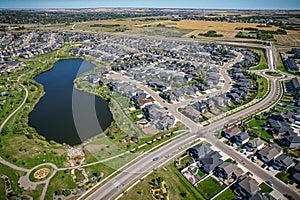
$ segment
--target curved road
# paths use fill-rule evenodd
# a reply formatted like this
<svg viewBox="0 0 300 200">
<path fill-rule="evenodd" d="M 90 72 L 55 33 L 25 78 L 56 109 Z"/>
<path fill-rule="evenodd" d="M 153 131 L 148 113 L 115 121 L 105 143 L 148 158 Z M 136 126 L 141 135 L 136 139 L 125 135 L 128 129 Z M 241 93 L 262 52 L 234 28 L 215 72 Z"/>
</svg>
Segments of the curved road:
<svg viewBox="0 0 300 200">
<path fill-rule="evenodd" d="M 251 107 L 247 108 L 241 112 L 236 113 L 221 120 L 213 123 L 205 127 L 201 127 L 197 124 L 177 111 L 176 106 L 164 103 L 159 97 L 154 97 L 162 106 L 167 107 L 169 112 L 182 121 L 186 126 L 190 128 L 191 133 L 173 141 L 172 142 L 145 156 L 112 179 L 99 188 L 95 187 L 92 194 L 88 193 L 83 194 L 79 199 L 85 198 L 90 200 L 111 199 L 117 194 L 121 192 L 135 180 L 144 174 L 150 171 L 156 167 L 162 162 L 166 161 L 171 154 L 185 147 L 195 140 L 195 138 L 202 137 L 212 144 L 217 148 L 238 162 L 250 171 L 259 177 L 264 180 L 271 180 L 274 184 L 274 188 L 282 194 L 287 193 L 294 197 L 295 199 L 299 199 L 299 194 L 294 190 L 261 168 L 233 150 L 228 146 L 222 142 L 219 141 L 212 133 L 220 129 L 226 124 L 230 124 L 238 121 L 260 110 L 263 110 L 270 106 L 279 95 L 280 93 L 280 84 L 279 80 L 273 77 L 262 74 L 262 75 L 270 80 L 270 91 L 268 96 L 258 103 Z M 272 51 L 267 52 L 269 66 L 271 70 L 275 64 L 274 56 Z M 155 161 L 152 160 L 156 157 L 160 158 Z"/>
</svg>

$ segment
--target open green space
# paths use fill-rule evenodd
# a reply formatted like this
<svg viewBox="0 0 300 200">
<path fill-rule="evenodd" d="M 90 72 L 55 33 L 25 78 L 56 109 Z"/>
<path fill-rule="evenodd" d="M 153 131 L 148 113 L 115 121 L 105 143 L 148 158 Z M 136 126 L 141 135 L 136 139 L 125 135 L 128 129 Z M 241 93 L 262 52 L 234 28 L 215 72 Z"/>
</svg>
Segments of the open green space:
<svg viewBox="0 0 300 200">
<path fill-rule="evenodd" d="M 281 65 L 282 66 L 277 66 L 276 69 L 281 71 L 285 73 L 291 74 L 296 76 L 300 76 L 300 72 L 292 70 L 289 70 L 285 69 L 285 67 Z"/>
<path fill-rule="evenodd" d="M 168 189 L 169 199 L 175 199 L 196 200 L 194 199 L 200 200 L 204 200 L 204 198 L 183 176 L 175 167 L 173 163 L 159 169 L 151 174 L 131 189 L 123 196 L 120 198 L 123 200 L 131 199 L 135 199 L 152 200 L 153 198 L 150 191 L 150 184 L 151 180 L 158 177 L 162 177 L 165 182 Z"/>
<path fill-rule="evenodd" d="M 211 177 L 210 177 L 206 179 L 205 180 L 200 182 L 197 186 L 197 187 L 202 195 L 207 199 L 213 198 L 212 197 L 226 187 L 224 186 L 226 185 L 220 185 Z"/>
<path fill-rule="evenodd" d="M 66 170 L 64 171 L 58 171 L 51 180 L 48 187 L 45 197 L 46 200 L 52 200 L 54 192 L 60 190 L 71 190 L 77 188 L 77 186 L 74 182 L 70 174 L 70 170 Z"/>
<path fill-rule="evenodd" d="M 225 191 L 215 198 L 215 200 L 232 200 L 237 198 L 237 195 L 235 194 L 234 193 L 230 188 L 226 189 Z"/>
<path fill-rule="evenodd" d="M 0 197 L 1 197 L 5 198 L 6 196 L 5 182 L 4 179 L 0 178 Z"/>
<path fill-rule="evenodd" d="M 264 124 L 265 120 L 261 120 L 253 119 L 251 120 L 246 124 L 250 127 L 260 127 Z"/>
<path fill-rule="evenodd" d="M 273 191 L 273 189 L 265 183 L 264 182 L 259 185 L 260 189 L 260 191 L 258 192 L 263 193 L 269 193 Z"/>
<path fill-rule="evenodd" d="M 282 75 L 281 74 L 276 72 L 272 72 L 268 71 L 267 73 L 266 71 L 266 74 L 274 77 L 281 77 Z"/>
<path fill-rule="evenodd" d="M 291 174 L 287 172 L 280 172 L 276 174 L 275 177 L 276 177 L 282 181 L 283 182 L 287 184 L 291 181 L 290 180 Z"/>
<path fill-rule="evenodd" d="M 269 84 L 267 79 L 263 77 L 258 77 L 257 81 L 258 89 L 257 94 L 257 98 L 261 98 L 267 93 L 268 89 L 268 84 Z"/>
<path fill-rule="evenodd" d="M 253 51 L 259 55 L 260 59 L 260 61 L 258 65 L 249 69 L 253 70 L 262 70 L 267 69 L 269 68 L 267 63 L 265 55 L 263 50 L 251 49 Z"/>
<path fill-rule="evenodd" d="M 20 171 L 17 171 L 13 169 L 8 167 L 8 166 L 1 164 L 0 165 L 0 175 L 4 175 L 8 177 L 11 185 L 12 190 L 15 195 L 22 194 L 22 191 L 18 184 L 18 181 L 19 177 L 24 175 L 24 173 Z"/>
</svg>

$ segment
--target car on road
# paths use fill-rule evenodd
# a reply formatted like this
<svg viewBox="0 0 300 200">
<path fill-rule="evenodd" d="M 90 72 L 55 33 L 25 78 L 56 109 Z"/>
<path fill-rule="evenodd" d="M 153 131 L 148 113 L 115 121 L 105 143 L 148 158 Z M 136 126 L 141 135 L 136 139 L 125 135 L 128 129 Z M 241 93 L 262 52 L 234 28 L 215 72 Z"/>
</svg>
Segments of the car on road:
<svg viewBox="0 0 300 200">
<path fill-rule="evenodd" d="M 273 182 L 272 182 L 269 180 L 264 181 L 270 186 L 273 187 L 274 186 Z"/>
<path fill-rule="evenodd" d="M 289 200 L 295 200 L 291 195 L 287 194 L 283 194 L 283 196 L 287 198 Z"/>
<path fill-rule="evenodd" d="M 156 157 L 152 159 L 154 160 L 152 161 L 156 161 L 160 158 Z"/>
</svg>

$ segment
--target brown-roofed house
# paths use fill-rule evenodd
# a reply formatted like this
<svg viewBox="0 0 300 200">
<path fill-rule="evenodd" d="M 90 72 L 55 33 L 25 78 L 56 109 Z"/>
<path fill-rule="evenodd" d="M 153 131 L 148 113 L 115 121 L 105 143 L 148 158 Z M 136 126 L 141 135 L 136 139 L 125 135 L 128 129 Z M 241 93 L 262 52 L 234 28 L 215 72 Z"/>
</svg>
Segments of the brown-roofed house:
<svg viewBox="0 0 300 200">
<path fill-rule="evenodd" d="M 224 132 L 224 134 L 225 138 L 229 139 L 238 134 L 241 132 L 239 128 L 235 126 L 231 126 L 233 127 L 227 128 Z"/>
</svg>

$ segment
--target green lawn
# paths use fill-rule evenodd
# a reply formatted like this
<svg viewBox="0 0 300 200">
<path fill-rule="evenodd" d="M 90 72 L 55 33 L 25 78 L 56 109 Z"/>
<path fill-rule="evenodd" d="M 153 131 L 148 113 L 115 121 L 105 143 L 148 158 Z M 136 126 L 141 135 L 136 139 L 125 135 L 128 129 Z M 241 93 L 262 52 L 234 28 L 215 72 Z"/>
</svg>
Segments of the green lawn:
<svg viewBox="0 0 300 200">
<path fill-rule="evenodd" d="M 263 77 L 259 77 L 257 80 L 258 87 L 257 98 L 262 98 L 267 92 L 268 88 L 268 84 L 269 84 L 267 79 Z"/>
<path fill-rule="evenodd" d="M 198 171 L 198 175 L 201 177 L 205 175 L 199 168 Z"/>
<path fill-rule="evenodd" d="M 287 172 L 279 172 L 281 173 L 277 173 L 275 176 L 282 181 L 287 184 L 290 182 L 290 178 L 289 180 L 290 174 Z"/>
<path fill-rule="evenodd" d="M 284 66 L 279 66 L 275 67 L 278 68 L 276 69 L 286 73 L 298 76 L 300 76 L 300 73 L 298 71 L 288 70 L 285 69 Z"/>
<path fill-rule="evenodd" d="M 264 182 L 259 185 L 259 186 L 261 190 L 258 192 L 263 193 L 269 193 L 273 191 L 273 189 L 265 183 Z"/>
<path fill-rule="evenodd" d="M 266 64 L 261 64 L 257 66 L 256 66 L 250 69 L 253 70 L 261 70 L 268 69 L 268 65 Z"/>
<path fill-rule="evenodd" d="M 1 177 L 0 180 L 0 197 L 3 197 L 4 200 L 6 195 L 5 186 L 5 182 Z"/>
<path fill-rule="evenodd" d="M 283 76 L 279 73 L 275 72 L 268 72 L 270 71 L 266 72 L 266 74 L 274 77 L 280 77 Z"/>
<path fill-rule="evenodd" d="M 188 156 L 186 156 L 180 160 L 180 163 L 182 167 L 186 167 L 187 166 L 189 162 L 193 162 L 193 161 L 192 157 Z"/>
<path fill-rule="evenodd" d="M 210 177 L 206 179 L 198 184 L 197 186 L 201 194 L 207 199 L 213 198 L 212 197 L 226 187 L 225 186 L 225 185 L 220 186 L 212 177 Z"/>
<path fill-rule="evenodd" d="M 160 168 L 156 171 L 152 173 L 141 182 L 139 183 L 130 190 L 129 190 L 127 194 L 121 197 L 122 200 L 133 200 L 137 199 L 150 200 L 154 200 L 150 192 L 150 184 L 151 180 L 155 178 L 162 177 L 165 182 L 168 189 L 169 197 L 170 200 L 176 199 L 193 200 L 197 199 L 198 200 L 204 200 L 204 198 L 183 176 L 175 167 L 173 163 L 163 167 L 167 170 Z"/>
<path fill-rule="evenodd" d="M 6 166 L 7 165 L 0 164 L 0 174 L 6 175 L 9 179 L 11 184 L 12 189 L 15 195 L 16 194 L 21 194 L 21 190 L 18 184 L 18 178 L 23 175 L 24 175 L 24 173 L 20 171 L 17 171 L 13 169 Z"/>
<path fill-rule="evenodd" d="M 51 200 L 53 199 L 53 195 L 56 190 L 63 190 L 68 189 L 70 190 L 78 187 L 77 186 L 74 182 L 70 174 L 70 170 L 65 170 L 67 171 L 61 171 L 57 172 L 51 180 L 48 187 L 45 198 L 45 200 Z"/>
<path fill-rule="evenodd" d="M 265 130 L 264 130 L 260 128 L 252 128 L 253 132 L 257 134 L 258 134 L 258 136 L 265 140 L 271 139 L 275 138 Z"/>
<path fill-rule="evenodd" d="M 221 194 L 217 197 L 216 196 L 215 200 L 232 200 L 237 198 L 237 194 L 236 196 L 230 188 L 227 189 Z"/>
<path fill-rule="evenodd" d="M 260 127 L 264 124 L 265 120 L 261 120 L 253 119 L 251 120 L 247 123 L 249 127 Z"/>
</svg>

